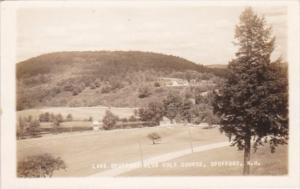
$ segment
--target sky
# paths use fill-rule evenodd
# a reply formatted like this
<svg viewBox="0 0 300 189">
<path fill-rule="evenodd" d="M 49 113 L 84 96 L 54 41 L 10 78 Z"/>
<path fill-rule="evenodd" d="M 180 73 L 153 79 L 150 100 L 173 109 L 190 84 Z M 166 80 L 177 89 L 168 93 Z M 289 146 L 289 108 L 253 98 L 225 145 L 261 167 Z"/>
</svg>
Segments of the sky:
<svg viewBox="0 0 300 189">
<path fill-rule="evenodd" d="M 212 6 L 208 7 L 198 6 L 153 6 L 149 7 L 143 6 L 115 6 L 111 5 L 106 7 L 64 8 L 22 8 L 17 11 L 17 62 L 46 53 L 62 51 L 111 50 L 133 50 L 163 53 L 182 57 L 199 64 L 227 64 L 233 57 L 237 47 L 233 45 L 234 37 L 234 29 L 239 20 L 239 16 L 245 7 L 220 7 Z M 276 48 L 272 57 L 275 58 L 281 55 L 285 60 L 287 56 L 287 11 L 286 7 L 253 7 L 254 11 L 260 15 L 264 15 L 268 24 L 272 26 L 274 34 L 276 38 Z"/>
</svg>

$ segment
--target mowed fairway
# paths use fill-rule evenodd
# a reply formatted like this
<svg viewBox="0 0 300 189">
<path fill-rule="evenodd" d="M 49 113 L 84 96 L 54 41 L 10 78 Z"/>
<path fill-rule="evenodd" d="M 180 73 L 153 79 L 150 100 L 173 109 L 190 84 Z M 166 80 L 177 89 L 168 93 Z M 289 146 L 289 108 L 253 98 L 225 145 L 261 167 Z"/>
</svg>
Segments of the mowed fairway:
<svg viewBox="0 0 300 189">
<path fill-rule="evenodd" d="M 57 114 L 62 114 L 63 117 L 65 117 L 69 114 L 73 115 L 74 120 L 86 120 L 90 118 L 91 117 L 95 120 L 99 120 L 101 121 L 105 114 L 106 110 L 110 110 L 113 113 L 121 118 L 127 118 L 134 114 L 134 112 L 135 108 L 121 108 L 111 107 L 111 108 L 103 106 L 96 106 L 94 107 L 54 107 L 35 109 L 30 109 L 19 111 L 18 111 L 17 115 L 22 117 L 26 117 L 31 116 L 34 118 L 38 118 L 40 114 L 48 112 L 50 113 Z"/>
<path fill-rule="evenodd" d="M 237 151 L 236 147 L 221 147 L 223 148 L 214 149 L 203 152 L 195 153 L 166 162 L 160 164 L 156 167 L 139 168 L 132 171 L 121 174 L 120 176 L 237 176 L 242 175 L 243 167 L 242 165 L 243 161 L 243 151 Z M 287 146 L 279 146 L 275 153 L 271 153 L 268 145 L 258 149 L 256 153 L 251 153 L 251 160 L 252 164 L 250 167 L 250 175 L 286 175 L 288 172 L 288 165 Z"/>
<path fill-rule="evenodd" d="M 95 132 L 91 131 L 80 133 L 74 133 L 62 134 L 32 139 L 21 140 L 17 141 L 17 155 L 19 161 L 27 156 L 45 153 L 49 153 L 55 156 L 59 156 L 64 160 L 67 165 L 67 170 L 54 172 L 54 176 L 88 176 L 102 171 L 111 167 L 99 167 L 95 168 L 95 165 L 99 165 L 115 163 L 128 163 L 141 160 L 141 155 L 140 146 L 142 150 L 142 154 L 144 159 L 167 153 L 190 148 L 192 140 L 193 146 L 197 146 L 219 142 L 227 141 L 227 138 L 220 134 L 219 130 L 217 128 L 211 129 L 205 129 L 194 127 L 174 126 L 172 127 L 153 127 L 133 129 L 129 129 L 105 131 L 101 131 Z M 146 137 L 149 133 L 154 131 L 160 134 L 162 138 L 161 143 L 153 145 L 152 142 Z"/>
</svg>

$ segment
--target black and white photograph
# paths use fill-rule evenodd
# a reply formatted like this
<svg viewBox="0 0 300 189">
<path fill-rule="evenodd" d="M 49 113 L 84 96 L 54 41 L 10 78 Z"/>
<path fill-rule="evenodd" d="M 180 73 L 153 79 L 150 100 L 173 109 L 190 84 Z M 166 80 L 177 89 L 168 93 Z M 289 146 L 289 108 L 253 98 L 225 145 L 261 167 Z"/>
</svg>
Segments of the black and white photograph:
<svg viewBox="0 0 300 189">
<path fill-rule="evenodd" d="M 299 24 L 299 1 L 280 3 L 269 1 L 265 4 L 254 1 L 207 3 L 200 1 L 154 1 L 138 1 L 93 2 L 89 4 L 82 1 L 77 2 L 13 3 L 5 2 L 1 6 L 1 49 L 1 163 L 2 182 L 9 186 L 15 186 L 6 179 L 6 174 L 21 182 L 26 182 L 28 187 L 37 178 L 39 182 L 60 179 L 96 179 L 100 183 L 102 179 L 162 179 L 179 180 L 183 178 L 217 178 L 256 179 L 269 178 L 268 183 L 272 184 L 272 180 L 289 179 L 294 181 L 281 182 L 281 186 L 299 186 L 299 169 L 295 167 L 299 162 L 299 120 L 295 114 L 299 109 L 299 101 L 293 97 L 299 93 L 299 69 Z M 14 16 L 8 20 L 11 11 Z M 7 154 L 13 154 L 10 159 Z"/>
</svg>

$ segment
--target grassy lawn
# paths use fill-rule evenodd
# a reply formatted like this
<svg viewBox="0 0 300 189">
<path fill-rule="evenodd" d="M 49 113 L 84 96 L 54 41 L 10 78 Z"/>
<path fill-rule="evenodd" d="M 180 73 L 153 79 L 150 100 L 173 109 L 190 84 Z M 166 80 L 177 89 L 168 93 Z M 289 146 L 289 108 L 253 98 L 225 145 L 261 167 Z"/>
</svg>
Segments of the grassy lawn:
<svg viewBox="0 0 300 189">
<path fill-rule="evenodd" d="M 22 117 L 26 117 L 30 115 L 34 118 L 38 118 L 40 114 L 47 112 L 55 114 L 57 114 L 61 113 L 63 117 L 65 117 L 69 114 L 72 114 L 74 120 L 85 120 L 91 117 L 95 120 L 102 120 L 105 114 L 105 111 L 108 110 L 108 107 L 104 107 L 100 106 L 98 107 L 53 107 L 49 108 L 31 109 L 26 110 L 18 111 L 17 115 Z M 117 115 L 121 118 L 129 117 L 134 114 L 134 112 L 135 108 L 119 108 L 111 107 L 110 110 L 112 112 L 116 115 Z"/>
<path fill-rule="evenodd" d="M 195 153 L 163 163 L 150 167 L 137 169 L 123 174 L 120 176 L 235 176 L 242 175 L 243 151 L 237 151 L 235 147 L 224 147 L 222 148 L 215 149 L 204 152 Z M 265 146 L 258 149 L 257 153 L 252 153 L 251 157 L 251 161 L 253 164 L 250 169 L 250 175 L 285 175 L 288 173 L 288 169 L 287 146 L 280 146 L 273 155 L 270 151 L 269 146 Z"/>
<path fill-rule="evenodd" d="M 140 160 L 141 156 L 139 148 L 139 141 L 142 148 L 144 159 L 166 153 L 184 149 L 190 148 L 190 140 L 191 140 L 188 129 L 190 129 L 194 146 L 224 141 L 228 140 L 216 129 L 189 128 L 189 127 L 176 126 L 172 128 L 162 127 L 153 127 L 134 129 L 115 130 L 107 131 L 91 132 L 79 134 L 69 134 L 63 137 L 59 134 L 55 136 L 23 140 L 17 141 L 17 157 L 19 161 L 27 156 L 45 153 L 50 153 L 55 156 L 59 156 L 64 160 L 67 165 L 67 171 L 58 171 L 54 173 L 54 176 L 87 176 L 104 170 L 106 168 L 92 168 L 96 164 L 127 163 Z M 154 131 L 160 134 L 162 138 L 160 144 L 153 145 L 151 140 L 146 137 L 149 133 Z"/>
</svg>

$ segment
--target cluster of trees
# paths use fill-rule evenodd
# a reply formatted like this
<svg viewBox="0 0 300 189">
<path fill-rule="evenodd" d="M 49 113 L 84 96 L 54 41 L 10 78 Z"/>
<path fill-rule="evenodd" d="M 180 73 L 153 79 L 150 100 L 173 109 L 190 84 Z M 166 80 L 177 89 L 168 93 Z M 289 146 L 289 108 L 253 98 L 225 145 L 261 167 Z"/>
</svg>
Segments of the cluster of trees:
<svg viewBox="0 0 300 189">
<path fill-rule="evenodd" d="M 152 83 L 159 77 L 169 77 L 172 73 L 177 72 L 184 73 L 177 76 L 192 79 L 196 73 L 204 73 L 197 76 L 203 79 L 211 78 L 213 75 L 204 66 L 195 64 L 187 60 L 174 56 L 170 56 L 157 53 L 139 52 L 132 51 L 128 52 L 115 51 L 115 52 L 100 51 L 98 52 L 72 52 L 52 53 L 33 58 L 17 64 L 17 84 L 18 90 L 17 109 L 20 110 L 45 105 L 50 106 L 65 105 L 69 105 L 70 92 L 72 98 L 77 99 L 80 105 L 84 105 L 82 96 L 76 97 L 87 88 L 96 90 L 94 92 L 109 93 L 130 85 L 136 86 L 137 84 L 145 82 Z M 70 77 L 70 70 L 73 71 L 75 67 L 77 72 Z M 60 98 L 58 102 L 56 98 Z"/>
<path fill-rule="evenodd" d="M 164 114 L 164 111 L 162 103 L 158 102 L 151 102 L 146 106 L 148 107 L 140 108 L 138 110 L 138 115 L 141 121 L 150 122 L 154 124 L 152 125 L 159 125 L 159 123 L 162 118 Z"/>
<path fill-rule="evenodd" d="M 20 177 L 52 177 L 54 171 L 62 169 L 66 169 L 66 165 L 64 161 L 59 157 L 54 157 L 50 154 L 43 154 L 41 155 L 30 156 L 25 159 L 25 160 L 18 162 L 17 167 L 17 176 Z"/>
<path fill-rule="evenodd" d="M 65 79 L 65 80 L 58 82 L 56 86 L 59 90 L 60 91 L 64 91 L 71 92 L 73 96 L 75 96 L 79 94 L 84 90 L 87 88 L 94 89 L 98 88 L 101 86 L 101 82 L 98 78 L 94 78 L 89 76 L 79 76 L 81 77 L 73 78 Z"/>
<path fill-rule="evenodd" d="M 52 122 L 56 119 L 62 121 L 64 120 L 63 116 L 60 114 L 55 115 L 55 114 L 47 112 L 40 114 L 39 117 L 39 121 L 42 122 Z"/>
<path fill-rule="evenodd" d="M 129 122 L 133 122 L 140 121 L 136 116 L 132 115 L 128 118 L 122 118 L 118 120 L 124 123 Z"/>
<path fill-rule="evenodd" d="M 124 84 L 123 83 L 119 81 L 119 79 L 112 79 L 109 81 L 104 82 L 104 83 L 101 89 L 101 93 L 109 93 L 114 91 L 118 89 L 120 89 L 124 87 Z"/>
<path fill-rule="evenodd" d="M 184 122 L 198 124 L 204 121 L 210 125 L 215 124 L 219 121 L 217 116 L 213 114 L 212 107 L 208 103 L 202 104 L 203 103 L 196 104 L 193 102 L 194 100 L 189 98 L 183 97 L 177 94 L 170 93 L 167 97 L 160 102 L 151 102 L 145 107 L 138 109 L 138 113 L 140 120 L 145 121 L 150 121 L 155 125 L 159 125 L 159 123 L 164 116 L 168 118 L 173 124 L 174 120 L 178 122 Z M 206 97 L 201 97 L 204 98 Z"/>
<path fill-rule="evenodd" d="M 151 95 L 151 92 L 149 87 L 147 86 L 143 86 L 139 88 L 138 93 L 138 97 L 141 98 L 145 98 Z"/>
<path fill-rule="evenodd" d="M 45 122 L 51 122 L 52 124 L 53 130 L 51 130 L 55 133 L 59 132 L 58 131 L 58 129 L 62 122 L 67 121 L 73 121 L 73 117 L 72 114 L 68 114 L 65 118 L 60 114 L 55 114 L 47 112 L 46 112 L 39 115 L 38 119 L 35 119 L 31 116 L 25 117 L 19 117 L 18 121 L 17 130 L 17 137 L 18 139 L 22 139 L 27 136 L 30 137 L 39 137 L 41 133 L 41 127 L 40 123 Z"/>
<path fill-rule="evenodd" d="M 111 112 L 112 111 L 107 110 L 105 113 L 105 115 L 102 121 L 103 123 L 103 128 L 106 130 L 114 129 L 119 127 L 123 127 L 125 125 L 129 127 L 136 127 L 137 124 L 146 125 L 148 124 L 145 124 L 138 122 L 141 121 L 140 119 L 133 115 L 132 115 L 128 118 L 120 118 L 116 115 Z"/>
<path fill-rule="evenodd" d="M 31 116 L 29 116 L 25 118 L 19 118 L 17 128 L 17 138 L 20 139 L 24 138 L 26 136 L 35 137 L 39 137 L 40 135 L 40 124 L 39 120 L 31 118 L 33 117 Z"/>
<path fill-rule="evenodd" d="M 119 117 L 112 113 L 111 111 L 107 110 L 104 117 L 102 121 L 103 123 L 103 129 L 107 130 L 112 129 L 114 128 L 119 120 Z"/>
<path fill-rule="evenodd" d="M 39 121 L 42 122 L 53 122 L 57 121 L 61 122 L 68 121 L 73 121 L 73 117 L 72 114 L 68 114 L 65 118 L 59 113 L 60 114 L 55 114 L 47 112 L 40 114 L 39 117 Z"/>
<path fill-rule="evenodd" d="M 23 81 L 25 85 L 32 86 L 48 82 L 51 80 L 51 76 L 48 74 L 42 74 L 40 73 L 38 74 L 33 77 L 29 77 L 23 80 Z"/>
<path fill-rule="evenodd" d="M 208 80 L 218 76 L 215 75 L 211 73 L 207 72 L 203 72 L 203 73 L 195 71 L 196 70 L 186 70 L 188 71 L 180 72 L 175 72 L 169 75 L 171 76 L 169 77 L 173 77 L 183 79 L 189 81 L 187 82 L 192 82 L 190 81 L 194 80 L 198 82 L 202 80 Z"/>
</svg>

